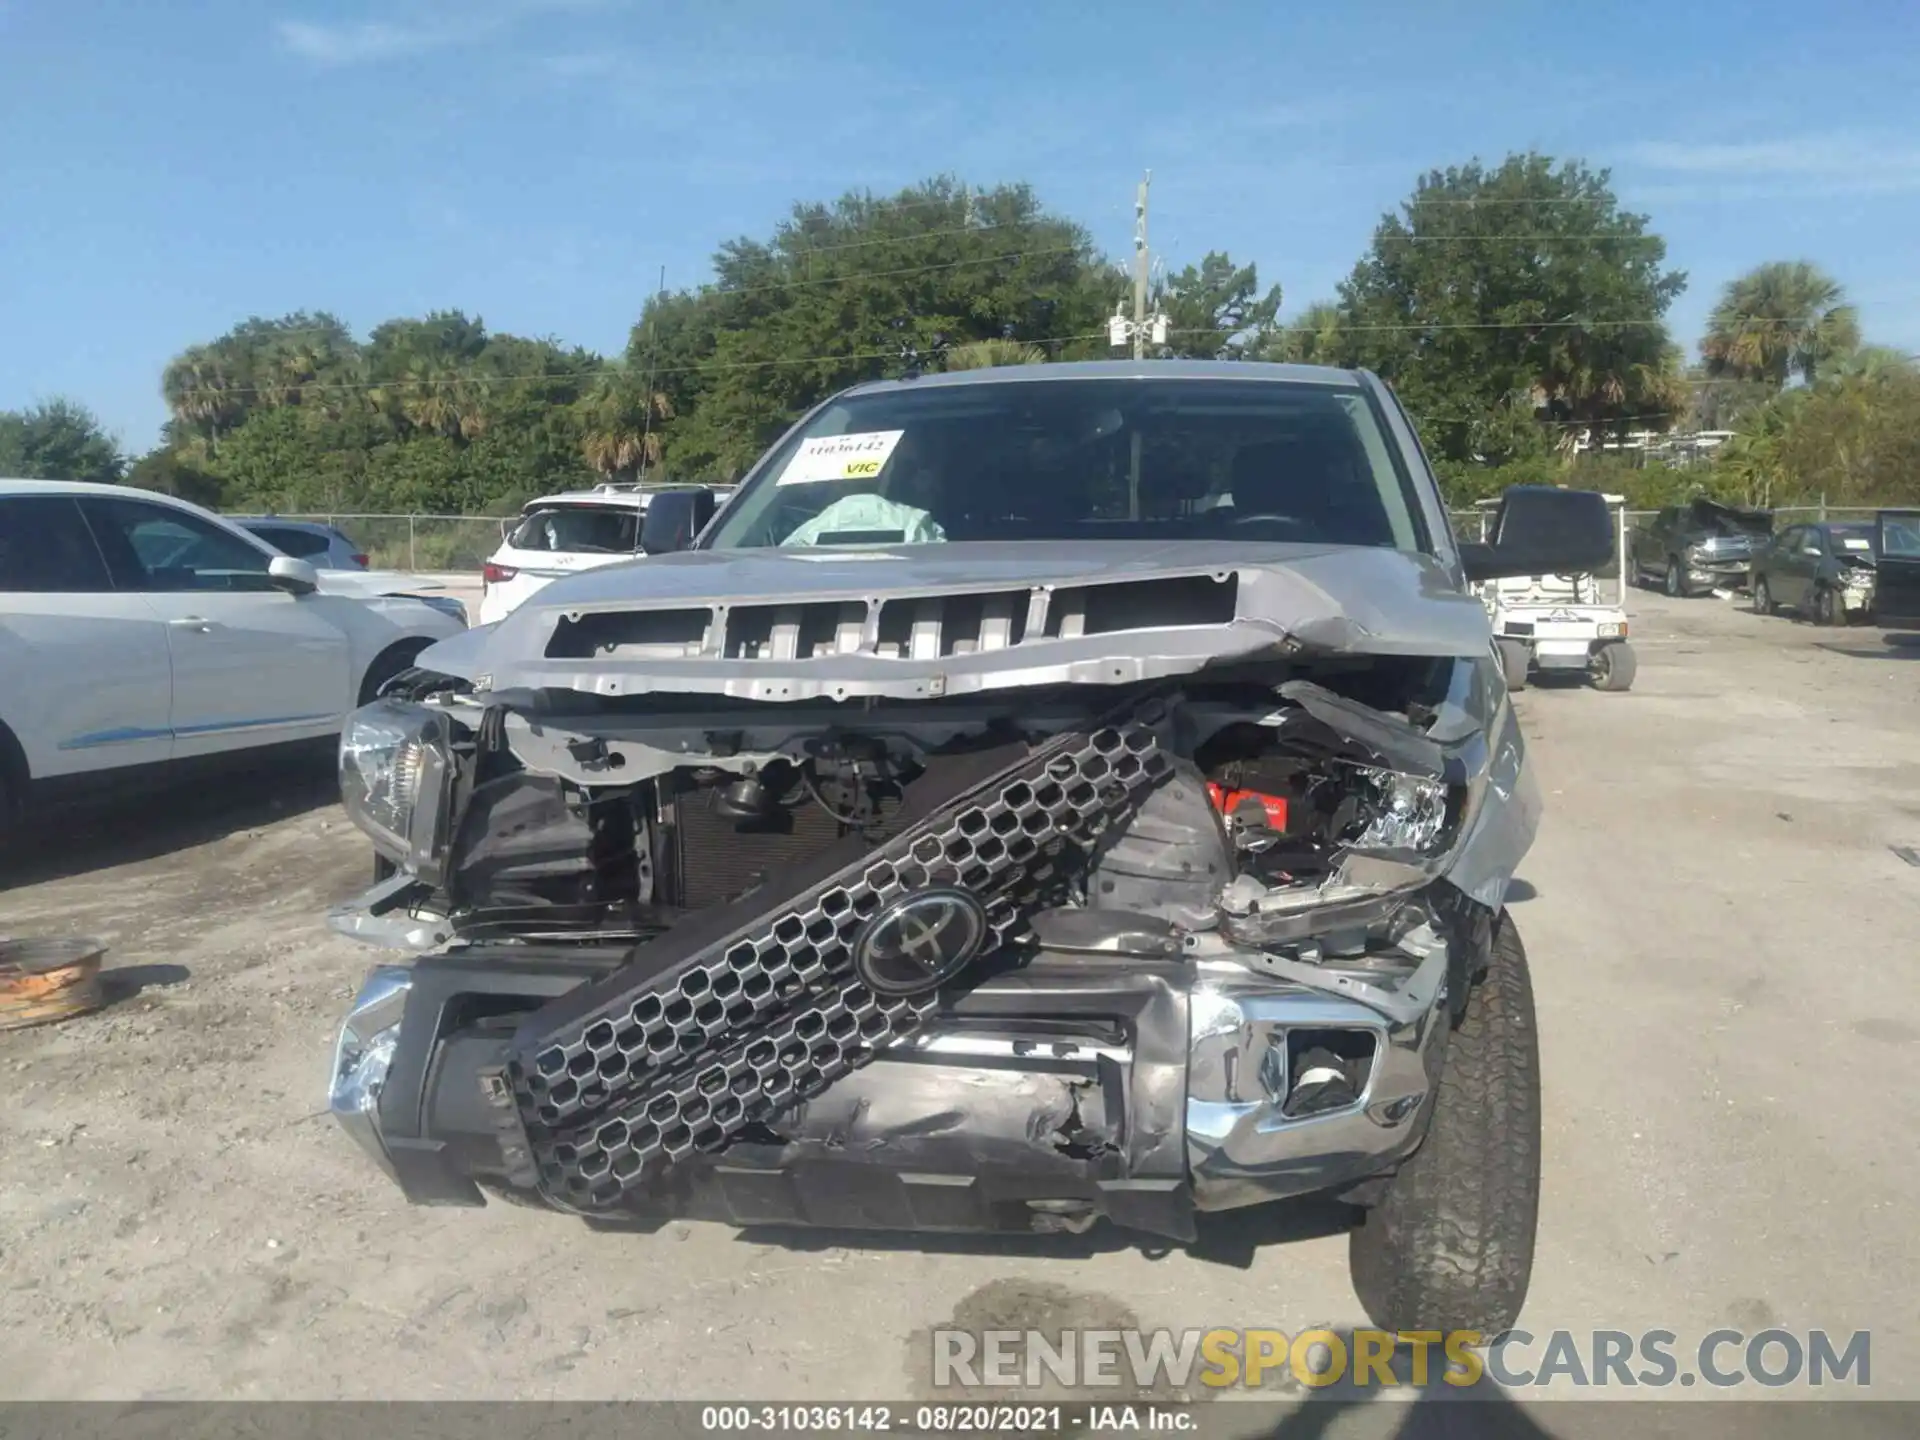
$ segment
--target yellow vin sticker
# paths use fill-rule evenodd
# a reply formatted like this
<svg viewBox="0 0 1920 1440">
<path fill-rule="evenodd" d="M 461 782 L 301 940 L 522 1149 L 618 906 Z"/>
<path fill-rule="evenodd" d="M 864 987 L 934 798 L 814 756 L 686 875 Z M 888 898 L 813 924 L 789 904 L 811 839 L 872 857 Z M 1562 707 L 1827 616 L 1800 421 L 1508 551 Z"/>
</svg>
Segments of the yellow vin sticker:
<svg viewBox="0 0 1920 1440">
<path fill-rule="evenodd" d="M 776 481 L 778 485 L 801 484 L 871 479 L 879 475 L 903 436 L 904 429 L 810 438 L 803 442 Z"/>
</svg>

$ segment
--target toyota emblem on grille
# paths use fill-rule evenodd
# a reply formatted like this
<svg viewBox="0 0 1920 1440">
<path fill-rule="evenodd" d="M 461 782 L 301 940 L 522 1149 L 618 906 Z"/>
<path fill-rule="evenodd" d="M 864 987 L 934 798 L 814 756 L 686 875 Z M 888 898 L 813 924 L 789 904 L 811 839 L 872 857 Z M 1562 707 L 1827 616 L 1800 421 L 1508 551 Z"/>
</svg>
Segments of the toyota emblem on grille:
<svg viewBox="0 0 1920 1440">
<path fill-rule="evenodd" d="M 874 992 L 890 996 L 909 995 L 935 989 L 960 971 L 979 953 L 989 933 L 984 907 L 968 892 L 957 889 L 919 891 L 896 900 L 875 914 L 861 933 L 852 951 L 855 970 Z"/>
</svg>

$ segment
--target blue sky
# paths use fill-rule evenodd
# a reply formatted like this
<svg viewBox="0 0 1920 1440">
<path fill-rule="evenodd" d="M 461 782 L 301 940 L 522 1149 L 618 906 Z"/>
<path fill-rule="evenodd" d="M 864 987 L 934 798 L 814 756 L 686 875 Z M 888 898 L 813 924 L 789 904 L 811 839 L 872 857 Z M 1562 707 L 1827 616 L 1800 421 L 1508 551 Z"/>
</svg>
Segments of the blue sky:
<svg viewBox="0 0 1920 1440">
<path fill-rule="evenodd" d="M 1364 248 L 1373 225 L 1425 169 L 1530 147 L 1610 166 L 1623 200 L 1650 213 L 1691 285 L 1670 318 L 1690 345 L 1720 284 L 1760 260 L 1808 257 L 1848 285 L 1872 340 L 1920 351 L 1920 12 L 1904 0 L 1816 5 L 1740 0 L 1573 6 L 1457 0 L 1329 6 L 1271 3 L 852 3 L 848 0 L 177 0 L 0 0 L 0 409 L 65 394 L 91 405 L 132 449 L 151 444 L 164 417 L 157 378 L 173 353 L 250 315 L 327 308 L 362 332 L 384 318 L 451 306 L 482 314 L 489 326 L 617 351 L 664 264 L 672 287 L 702 282 L 722 238 L 767 235 L 792 202 L 953 172 L 977 184 L 1024 178 L 1119 257 L 1130 247 L 1132 187 L 1152 167 L 1154 248 L 1175 268 L 1221 247 L 1285 286 L 1288 312 L 1327 295 Z"/>
</svg>

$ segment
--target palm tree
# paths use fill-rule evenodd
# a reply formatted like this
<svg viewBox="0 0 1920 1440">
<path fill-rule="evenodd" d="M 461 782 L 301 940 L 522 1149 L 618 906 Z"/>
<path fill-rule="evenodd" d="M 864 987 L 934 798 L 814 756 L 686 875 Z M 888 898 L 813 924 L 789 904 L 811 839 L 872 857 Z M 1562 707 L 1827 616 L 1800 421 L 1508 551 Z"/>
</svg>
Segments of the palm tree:
<svg viewBox="0 0 1920 1440">
<path fill-rule="evenodd" d="M 1766 263 L 1729 283 L 1710 316 L 1701 349 L 1710 375 L 1764 380 L 1782 389 L 1796 372 L 1809 384 L 1814 384 L 1821 366 L 1858 348 L 1860 337 L 1857 311 L 1845 301 L 1841 285 L 1808 261 Z"/>
<path fill-rule="evenodd" d="M 1295 319 L 1279 328 L 1269 340 L 1262 358 L 1304 364 L 1340 365 L 1346 363 L 1341 311 L 1334 302 L 1322 301 L 1307 306 Z"/>
<path fill-rule="evenodd" d="M 579 403 L 582 426 L 581 451 L 588 464 L 610 481 L 631 479 L 645 465 L 658 464 L 661 454 L 661 429 L 653 422 L 671 419 L 674 411 L 668 397 L 657 391 L 647 391 L 628 371 L 615 368 L 603 372 Z"/>
<path fill-rule="evenodd" d="M 247 407 L 246 379 L 215 346 L 195 345 L 167 364 L 162 377 L 162 392 L 173 418 L 181 427 L 210 445 L 223 433 L 237 426 L 244 418 Z"/>
<path fill-rule="evenodd" d="M 390 407 L 413 430 L 456 440 L 470 440 L 485 432 L 487 419 L 482 391 L 465 364 L 436 353 L 415 353 L 405 356 L 397 375 L 385 380 L 372 393 L 377 406 Z"/>
<path fill-rule="evenodd" d="M 1046 363 L 1046 353 L 1041 347 L 1008 338 L 989 338 L 957 344 L 944 351 L 944 366 L 948 371 Z"/>
</svg>

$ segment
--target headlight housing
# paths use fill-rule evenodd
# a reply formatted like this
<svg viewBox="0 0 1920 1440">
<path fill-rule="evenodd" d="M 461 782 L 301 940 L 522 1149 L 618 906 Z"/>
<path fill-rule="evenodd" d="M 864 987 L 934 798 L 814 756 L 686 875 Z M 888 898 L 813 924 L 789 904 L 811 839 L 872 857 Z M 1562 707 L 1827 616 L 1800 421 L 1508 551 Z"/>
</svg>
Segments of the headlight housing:
<svg viewBox="0 0 1920 1440">
<path fill-rule="evenodd" d="M 377 850 L 425 882 L 438 884 L 443 877 L 453 771 L 449 721 L 443 713 L 411 702 L 383 699 L 353 712 L 342 731 L 338 758 L 342 803 L 350 819 L 371 838 Z"/>
<path fill-rule="evenodd" d="M 398 966 L 379 966 L 369 973 L 337 1038 L 329 1084 L 329 1108 L 338 1123 L 383 1167 L 391 1171 L 378 1125 L 378 1101 L 393 1059 L 412 982 L 411 970 Z"/>
</svg>

